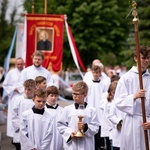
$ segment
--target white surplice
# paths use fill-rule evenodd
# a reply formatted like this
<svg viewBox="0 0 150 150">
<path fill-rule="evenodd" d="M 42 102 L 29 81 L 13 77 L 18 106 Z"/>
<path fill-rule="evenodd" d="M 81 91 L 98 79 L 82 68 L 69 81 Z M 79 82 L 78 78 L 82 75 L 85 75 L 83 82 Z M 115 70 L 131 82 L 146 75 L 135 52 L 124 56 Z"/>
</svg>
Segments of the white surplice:
<svg viewBox="0 0 150 150">
<path fill-rule="evenodd" d="M 19 143 L 20 141 L 20 123 L 21 117 L 23 112 L 27 110 L 32 108 L 34 105 L 34 103 L 32 99 L 29 99 L 25 98 L 23 95 L 21 96 L 16 97 L 15 103 L 12 110 L 12 119 L 13 133 L 14 131 L 13 136 L 13 142 L 15 143 Z"/>
<path fill-rule="evenodd" d="M 103 87 L 104 91 L 102 92 L 107 92 L 110 84 L 110 78 L 103 72 L 102 72 L 100 77 L 101 83 L 102 85 L 103 83 Z M 83 79 L 84 82 L 88 83 L 92 81 L 93 77 L 92 71 L 87 72 L 84 76 Z"/>
<path fill-rule="evenodd" d="M 112 104 L 112 102 L 108 102 L 107 98 L 102 100 L 104 101 L 103 102 L 100 107 L 102 113 L 101 118 L 101 137 L 109 137 L 109 139 L 112 139 L 112 130 L 113 126 L 111 122 L 108 120 L 107 116 L 108 116 L 110 112 L 110 108 Z"/>
<path fill-rule="evenodd" d="M 141 100 L 142 99 L 138 99 L 134 100 L 134 94 L 140 89 L 139 82 L 139 78 L 137 69 L 138 68 L 133 66 L 128 72 L 121 77 L 119 81 L 117 86 L 115 95 L 114 100 L 116 104 L 116 107 L 121 111 L 125 112 L 126 114 L 122 128 L 121 137 L 121 144 L 120 149 L 123 150 L 145 150 L 146 148 L 145 149 L 144 131 L 141 125 L 142 125 L 143 121 L 142 117 Z M 147 71 L 142 75 L 143 83 L 143 89 L 147 91 L 146 92 L 145 97 L 146 95 L 145 102 L 146 118 L 148 123 L 150 120 L 150 74 L 147 69 Z M 148 134 L 149 136 L 149 132 L 150 130 L 148 130 Z"/>
<path fill-rule="evenodd" d="M 74 104 L 70 105 L 65 107 L 63 112 L 59 120 L 58 119 L 57 127 L 64 140 L 64 149 L 67 150 L 93 150 L 95 149 L 94 142 L 94 135 L 98 132 L 99 126 L 98 117 L 97 119 L 96 110 L 95 108 L 88 105 L 86 107 L 84 110 L 84 118 L 82 119 L 83 123 L 87 123 L 88 127 L 87 131 L 83 134 L 86 136 L 81 138 L 71 139 L 69 140 L 70 137 L 72 132 L 74 132 L 78 131 L 78 126 L 77 128 L 78 120 L 78 109 L 75 109 L 75 108 Z"/>
<path fill-rule="evenodd" d="M 63 107 L 59 106 L 55 109 L 47 108 L 45 105 L 45 111 L 46 111 L 52 115 L 54 116 L 54 124 L 53 129 L 54 127 L 53 132 L 53 138 L 51 143 L 50 150 L 62 150 L 63 148 L 63 139 L 59 132 L 57 128 L 57 123 L 63 111 Z"/>
<path fill-rule="evenodd" d="M 107 113 L 107 117 L 112 124 L 113 124 L 112 133 L 112 143 L 113 147 L 118 147 L 118 148 L 120 147 L 121 135 L 121 130 L 118 130 L 117 128 L 117 124 L 122 120 L 124 123 L 123 119 L 124 120 L 125 113 L 124 113 L 116 108 L 115 104 L 114 103 L 114 99 L 111 104 L 110 110 L 108 114 Z"/>
<path fill-rule="evenodd" d="M 88 86 L 88 93 L 86 99 L 86 101 L 88 104 L 89 105 L 95 108 L 96 108 L 97 115 L 99 120 L 99 125 L 101 124 L 102 114 L 101 110 L 99 108 L 103 100 L 102 97 L 103 93 L 105 90 L 104 91 L 104 86 L 101 82 L 97 83 L 94 83 L 91 79 L 91 81 L 86 82 Z"/>
<path fill-rule="evenodd" d="M 47 86 L 53 85 L 53 81 L 52 80 L 50 71 L 49 71 L 43 67 L 42 66 L 38 67 L 36 67 L 33 65 L 31 66 L 30 66 L 22 70 L 24 71 L 21 72 L 21 76 L 19 82 L 20 92 L 23 92 L 23 85 L 24 81 L 26 81 L 28 79 L 32 79 L 34 80 L 37 76 L 41 76 L 45 77 L 47 82 Z"/>
<path fill-rule="evenodd" d="M 15 97 L 20 96 L 18 95 L 22 95 L 21 94 L 14 91 L 15 88 L 18 87 L 18 82 L 21 74 L 21 70 L 20 72 L 17 68 L 13 68 L 15 69 L 10 70 L 6 75 L 5 79 L 3 83 L 3 86 L 4 90 L 8 96 L 8 106 L 7 121 L 7 136 L 13 137 L 13 133 L 12 122 L 11 117 L 12 119 L 11 113 L 12 115 L 12 109 L 15 102 Z"/>
<path fill-rule="evenodd" d="M 50 150 L 50 144 L 52 141 L 53 127 L 54 123 L 53 120 L 53 116 L 51 116 L 46 110 L 43 114 L 43 115 L 35 113 L 34 113 L 32 109 L 30 109 L 24 112 L 23 111 L 20 127 L 20 136 L 21 150 L 30 150 L 34 148 L 35 148 L 38 150 Z"/>
</svg>

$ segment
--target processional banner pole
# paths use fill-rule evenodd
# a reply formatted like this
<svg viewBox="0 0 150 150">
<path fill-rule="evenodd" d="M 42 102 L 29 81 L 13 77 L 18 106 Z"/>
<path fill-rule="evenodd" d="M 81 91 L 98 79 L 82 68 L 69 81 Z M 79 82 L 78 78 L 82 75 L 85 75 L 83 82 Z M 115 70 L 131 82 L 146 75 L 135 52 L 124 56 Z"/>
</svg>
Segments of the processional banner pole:
<svg viewBox="0 0 150 150">
<path fill-rule="evenodd" d="M 34 0 L 32 0 L 32 6 L 31 4 L 32 14 L 34 14 Z"/>
<path fill-rule="evenodd" d="M 47 14 L 47 0 L 44 0 L 44 14 Z"/>
<path fill-rule="evenodd" d="M 134 16 L 133 21 L 134 27 L 135 39 L 136 47 L 138 62 L 137 60 L 138 65 L 139 81 L 140 85 L 140 89 L 143 89 L 142 73 L 141 69 L 141 65 L 140 50 L 139 42 L 138 33 L 138 21 L 139 21 L 137 17 L 138 15 L 137 9 L 136 7 L 137 5 L 135 1 L 132 2 L 132 8 L 133 6 L 132 11 L 132 15 Z M 143 97 L 141 97 L 141 103 L 142 111 L 143 123 L 147 122 L 146 121 L 146 117 L 145 104 L 145 98 Z M 148 134 L 146 129 L 145 131 L 144 129 L 145 144 L 146 150 L 150 150 L 149 149 Z"/>
</svg>

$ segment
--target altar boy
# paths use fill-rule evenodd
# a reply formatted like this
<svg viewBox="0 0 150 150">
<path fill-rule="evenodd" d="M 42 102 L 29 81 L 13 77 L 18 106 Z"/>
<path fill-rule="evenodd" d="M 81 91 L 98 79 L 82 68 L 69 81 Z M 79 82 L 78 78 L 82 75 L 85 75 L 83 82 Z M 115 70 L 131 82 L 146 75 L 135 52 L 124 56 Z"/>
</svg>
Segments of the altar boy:
<svg viewBox="0 0 150 150">
<path fill-rule="evenodd" d="M 46 90 L 42 89 L 37 89 L 34 94 L 33 100 L 35 105 L 34 105 L 32 109 L 26 110 L 28 111 L 23 112 L 22 117 L 20 128 L 20 138 L 21 146 L 22 150 L 50 150 L 50 144 L 52 140 L 53 124 L 53 116 L 52 116 L 44 109 L 46 102 L 47 97 L 47 93 Z"/>
<path fill-rule="evenodd" d="M 71 150 L 79 149 L 82 150 L 94 150 L 94 136 L 98 131 L 99 126 L 95 108 L 88 105 L 84 100 L 86 97 L 88 90 L 87 84 L 84 82 L 82 81 L 75 84 L 72 89 L 73 95 L 73 99 L 75 103 L 71 105 L 65 107 L 63 112 L 59 120 L 58 119 L 57 127 L 65 142 L 64 143 L 64 149 Z M 82 105 L 83 111 L 81 111 L 81 112 L 83 116 L 82 122 L 78 122 L 78 116 L 80 111 L 79 109 Z M 76 133 L 79 129 L 80 130 L 82 131 L 84 136 L 82 137 L 78 137 L 77 138 Z"/>
<path fill-rule="evenodd" d="M 56 127 L 57 126 L 57 122 L 59 118 L 62 113 L 63 109 L 64 108 L 60 106 L 57 102 L 59 94 L 59 91 L 57 87 L 52 85 L 53 86 L 49 86 L 46 90 L 47 90 L 47 100 L 45 108 L 46 111 L 50 113 L 50 115 L 53 115 L 54 117 L 54 124 L 56 124 L 52 127 L 54 127 L 53 132 L 53 141 L 52 139 L 50 150 L 52 149 L 53 150 L 62 150 L 63 146 L 63 141 L 62 137 L 58 131 Z M 53 149 L 51 148 L 52 146 L 53 148 Z"/>
</svg>

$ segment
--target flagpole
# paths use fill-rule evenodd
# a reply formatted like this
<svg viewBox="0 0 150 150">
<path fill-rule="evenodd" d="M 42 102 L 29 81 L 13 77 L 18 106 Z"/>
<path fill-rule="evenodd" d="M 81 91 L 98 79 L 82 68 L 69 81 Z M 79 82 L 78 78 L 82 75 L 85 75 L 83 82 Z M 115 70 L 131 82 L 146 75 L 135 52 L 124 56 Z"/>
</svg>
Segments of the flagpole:
<svg viewBox="0 0 150 150">
<path fill-rule="evenodd" d="M 134 16 L 133 20 L 134 28 L 135 38 L 136 46 L 137 56 L 138 60 L 137 58 L 138 62 L 137 60 L 138 65 L 139 81 L 140 85 L 140 89 L 143 89 L 142 73 L 141 69 L 141 65 L 140 50 L 139 42 L 138 33 L 138 19 L 137 17 L 138 13 L 136 7 L 137 5 L 135 1 L 133 1 L 132 4 L 133 9 L 132 10 L 132 15 Z M 143 97 L 141 97 L 141 105 L 142 111 L 143 123 L 147 122 L 146 121 L 146 117 L 145 106 L 145 98 Z M 146 129 L 145 131 L 144 129 L 145 144 L 146 150 L 150 150 L 149 149 L 148 134 Z"/>
<path fill-rule="evenodd" d="M 47 14 L 47 0 L 44 0 L 44 14 Z"/>
<path fill-rule="evenodd" d="M 34 14 L 34 0 L 32 0 L 32 4 L 31 8 L 32 10 L 32 14 Z"/>
</svg>

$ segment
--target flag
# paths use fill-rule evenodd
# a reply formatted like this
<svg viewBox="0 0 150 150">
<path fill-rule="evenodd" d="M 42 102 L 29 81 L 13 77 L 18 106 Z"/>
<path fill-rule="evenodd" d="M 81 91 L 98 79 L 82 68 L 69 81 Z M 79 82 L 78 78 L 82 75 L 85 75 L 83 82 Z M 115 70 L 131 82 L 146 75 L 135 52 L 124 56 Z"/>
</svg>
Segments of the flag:
<svg viewBox="0 0 150 150">
<path fill-rule="evenodd" d="M 5 59 L 4 66 L 5 72 L 7 73 L 9 69 L 10 60 L 12 53 L 15 41 L 17 32 L 17 28 L 16 26 L 14 33 L 12 41 L 7 55 Z"/>
<path fill-rule="evenodd" d="M 26 17 L 26 62 L 26 67 L 31 65 L 32 63 L 32 54 L 37 50 L 41 51 L 44 53 L 45 57 L 43 64 L 43 65 L 45 68 L 49 68 L 54 72 L 59 72 L 62 68 L 63 45 L 63 41 L 64 23 L 64 15 L 59 15 L 39 14 L 27 14 Z"/>
<path fill-rule="evenodd" d="M 66 29 L 69 42 L 71 50 L 72 55 L 77 68 L 78 68 L 79 71 L 82 77 L 83 77 L 83 75 L 80 69 L 80 67 L 81 65 L 81 67 L 85 73 L 86 71 L 85 67 L 81 59 L 78 51 L 75 43 L 74 38 L 72 34 L 71 30 L 67 22 L 67 18 L 65 18 L 65 25 Z M 79 65 L 80 63 L 80 66 Z"/>
</svg>

